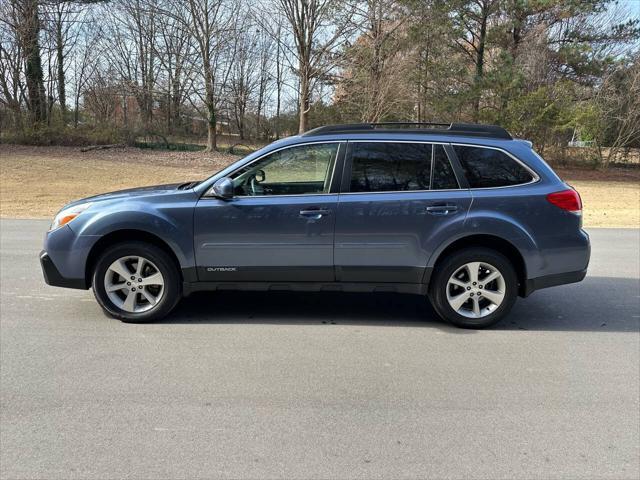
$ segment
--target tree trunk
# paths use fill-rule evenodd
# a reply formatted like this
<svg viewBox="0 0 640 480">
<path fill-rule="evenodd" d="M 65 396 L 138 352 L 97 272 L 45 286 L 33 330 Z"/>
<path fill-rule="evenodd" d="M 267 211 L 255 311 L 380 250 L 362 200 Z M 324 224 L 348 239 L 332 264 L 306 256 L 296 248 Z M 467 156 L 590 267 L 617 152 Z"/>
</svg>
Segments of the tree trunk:
<svg viewBox="0 0 640 480">
<path fill-rule="evenodd" d="M 308 124 L 308 114 L 310 107 L 310 80 L 308 76 L 308 66 L 302 59 L 299 64 L 300 74 L 299 118 L 299 134 L 303 133 L 307 130 Z"/>
<path fill-rule="evenodd" d="M 421 101 L 422 95 L 422 89 L 420 83 L 419 83 L 417 87 L 418 87 L 418 99 L 416 107 L 417 107 L 417 121 L 418 123 L 422 122 L 422 99 Z"/>
<path fill-rule="evenodd" d="M 128 128 L 128 98 L 126 92 L 123 92 L 122 100 L 123 102 L 123 124 L 124 128 Z"/>
<path fill-rule="evenodd" d="M 172 117 L 171 122 L 173 128 L 176 128 L 180 123 L 181 97 L 182 87 L 180 83 L 180 70 L 176 70 L 172 84 L 171 108 L 171 113 Z"/>
<path fill-rule="evenodd" d="M 64 47 L 62 33 L 62 16 L 59 12 L 56 27 L 56 44 L 57 66 L 57 77 L 59 104 L 60 104 L 61 114 L 63 125 L 66 125 L 67 116 L 66 95 L 64 64 Z"/>
<path fill-rule="evenodd" d="M 476 70 L 474 80 L 474 92 L 473 115 L 474 121 L 478 123 L 479 117 L 480 104 L 481 96 L 481 86 L 483 77 L 484 63 L 484 57 L 487 29 L 487 23 L 489 11 L 487 5 L 484 5 L 481 13 L 482 15 L 480 28 L 478 48 L 476 54 Z"/>
<path fill-rule="evenodd" d="M 207 131 L 208 133 L 206 151 L 211 152 L 217 150 L 217 133 L 216 126 L 217 122 L 213 88 L 213 76 L 207 68 L 206 83 L 206 105 L 208 114 Z"/>
<path fill-rule="evenodd" d="M 245 140 L 245 107 L 244 93 L 240 94 L 239 105 L 237 105 L 235 114 L 236 118 L 236 127 L 237 125 L 240 140 Z"/>
<path fill-rule="evenodd" d="M 74 104 L 74 128 L 76 128 L 78 127 L 79 119 L 79 99 L 77 95 Z"/>
<path fill-rule="evenodd" d="M 37 0 L 26 0 L 23 5 L 22 12 L 23 15 L 21 33 L 25 64 L 25 74 L 28 93 L 29 97 L 28 102 L 28 107 L 34 123 L 42 123 L 46 118 L 46 112 L 47 108 L 39 40 L 40 25 Z"/>
<path fill-rule="evenodd" d="M 213 81 L 212 79 L 207 83 L 206 92 L 206 105 L 208 114 L 207 131 L 208 133 L 206 151 L 211 152 L 217 150 L 217 132 L 216 128 L 217 124 L 216 111 L 213 90 Z"/>
<path fill-rule="evenodd" d="M 276 140 L 280 139 L 280 121 L 281 99 L 282 84 L 281 77 L 282 74 L 281 69 L 281 57 L 280 59 L 281 49 L 280 37 L 281 29 L 279 25 L 277 35 L 278 39 L 277 42 L 276 65 L 276 109 L 275 130 L 275 134 Z"/>
<path fill-rule="evenodd" d="M 209 119 L 207 123 L 207 145 L 205 151 L 210 152 L 214 152 L 217 148 L 217 140 L 216 121 L 215 110 L 210 108 L 209 113 Z"/>
<path fill-rule="evenodd" d="M 257 105 L 256 128 L 256 138 L 259 139 L 261 138 L 261 129 L 260 131 L 261 121 L 262 108 L 263 98 L 263 87 L 261 83 Z M 262 78 L 261 81 L 262 82 Z"/>
</svg>

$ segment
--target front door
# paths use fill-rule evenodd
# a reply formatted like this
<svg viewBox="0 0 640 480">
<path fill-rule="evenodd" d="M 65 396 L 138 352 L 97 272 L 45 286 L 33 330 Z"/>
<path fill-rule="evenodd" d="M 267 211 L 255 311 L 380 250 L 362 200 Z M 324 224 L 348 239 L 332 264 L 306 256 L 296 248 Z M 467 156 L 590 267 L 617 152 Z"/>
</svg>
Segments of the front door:
<svg viewBox="0 0 640 480">
<path fill-rule="evenodd" d="M 333 258 L 333 244 L 338 194 L 331 192 L 331 184 L 341 144 L 337 142 L 326 142 L 286 147 L 259 158 L 230 175 L 234 185 L 234 198 L 227 200 L 204 196 L 196 205 L 194 223 L 194 238 L 199 279 L 203 281 L 225 282 L 229 281 L 280 282 L 296 281 L 325 282 L 334 281 Z"/>
<path fill-rule="evenodd" d="M 430 143 L 363 141 L 349 143 L 336 222 L 335 259 L 337 280 L 347 282 L 406 283 L 421 284 L 427 262 L 439 233 L 448 229 L 448 235 L 455 235 L 455 229 L 460 229 L 471 202 L 469 189 L 460 189 L 443 145 Z"/>
</svg>

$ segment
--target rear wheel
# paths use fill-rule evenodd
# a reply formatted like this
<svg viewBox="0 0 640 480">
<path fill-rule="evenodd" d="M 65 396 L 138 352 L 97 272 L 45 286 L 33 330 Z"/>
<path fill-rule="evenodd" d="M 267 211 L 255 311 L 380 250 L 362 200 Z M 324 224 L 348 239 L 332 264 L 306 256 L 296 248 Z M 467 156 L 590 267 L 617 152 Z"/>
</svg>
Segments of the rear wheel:
<svg viewBox="0 0 640 480">
<path fill-rule="evenodd" d="M 479 247 L 465 249 L 454 253 L 439 266 L 430 287 L 430 298 L 437 313 L 444 319 L 457 326 L 465 328 L 484 328 L 497 322 L 511 310 L 517 295 L 517 276 L 512 264 L 505 256 L 494 250 Z"/>
<path fill-rule="evenodd" d="M 106 250 L 97 261 L 92 281 L 95 297 L 107 314 L 126 322 L 139 323 L 160 319 L 170 312 L 180 299 L 180 277 L 174 261 L 161 249 L 153 245 L 140 242 L 128 242 L 115 245 Z"/>
</svg>

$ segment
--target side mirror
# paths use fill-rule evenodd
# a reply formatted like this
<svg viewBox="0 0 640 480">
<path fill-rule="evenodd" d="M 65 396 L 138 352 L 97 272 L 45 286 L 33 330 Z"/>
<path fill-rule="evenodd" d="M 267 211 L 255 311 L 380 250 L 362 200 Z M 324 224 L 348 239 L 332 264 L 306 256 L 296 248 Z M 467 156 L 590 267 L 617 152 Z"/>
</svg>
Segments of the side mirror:
<svg viewBox="0 0 640 480">
<path fill-rule="evenodd" d="M 234 194 L 234 186 L 232 181 L 229 177 L 225 177 L 216 181 L 213 186 L 211 190 L 211 194 L 216 197 L 222 199 L 227 200 L 233 198 Z"/>
</svg>

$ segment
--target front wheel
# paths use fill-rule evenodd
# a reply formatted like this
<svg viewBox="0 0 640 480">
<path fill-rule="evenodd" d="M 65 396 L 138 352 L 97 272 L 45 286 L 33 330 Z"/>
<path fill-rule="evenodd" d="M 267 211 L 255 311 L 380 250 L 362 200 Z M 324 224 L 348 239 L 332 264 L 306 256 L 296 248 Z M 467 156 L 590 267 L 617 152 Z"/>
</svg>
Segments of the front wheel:
<svg viewBox="0 0 640 480">
<path fill-rule="evenodd" d="M 430 287 L 430 298 L 437 313 L 444 319 L 457 326 L 465 328 L 484 328 L 497 322 L 511 310 L 517 296 L 518 283 L 516 273 L 510 261 L 503 255 L 493 250 L 479 247 L 465 249 L 454 253 L 439 266 Z"/>
<path fill-rule="evenodd" d="M 92 281 L 94 294 L 99 304 L 109 315 L 125 322 L 140 323 L 160 319 L 170 312 L 180 299 L 180 277 L 174 261 L 161 249 L 153 245 L 141 242 L 127 242 L 112 246 L 101 255 L 96 264 Z"/>
</svg>

